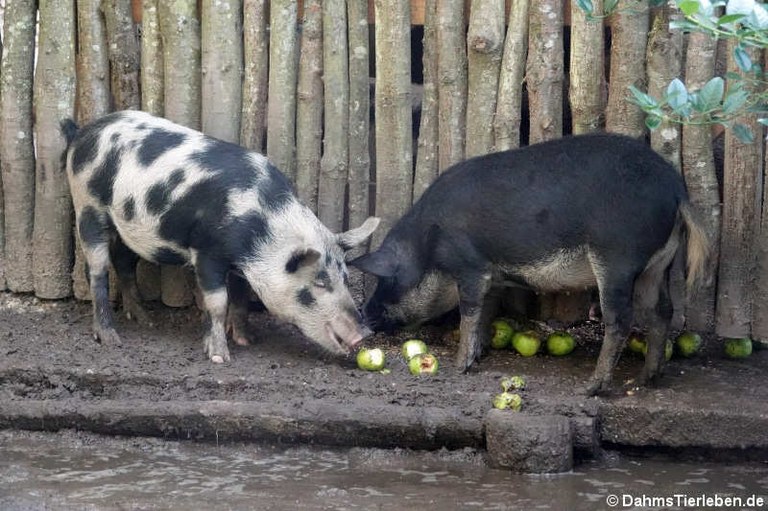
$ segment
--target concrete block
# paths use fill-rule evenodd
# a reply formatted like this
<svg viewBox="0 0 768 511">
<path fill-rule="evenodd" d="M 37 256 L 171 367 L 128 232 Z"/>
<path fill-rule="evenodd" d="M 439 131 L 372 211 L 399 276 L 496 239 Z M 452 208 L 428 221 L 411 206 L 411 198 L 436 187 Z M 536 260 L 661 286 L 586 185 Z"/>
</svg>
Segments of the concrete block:
<svg viewBox="0 0 768 511">
<path fill-rule="evenodd" d="M 549 473 L 571 471 L 573 464 L 573 435 L 571 422 L 568 418 L 558 415 L 536 415 L 492 409 L 485 416 L 486 446 L 491 464 L 500 468 L 506 468 L 519 473 Z"/>
</svg>

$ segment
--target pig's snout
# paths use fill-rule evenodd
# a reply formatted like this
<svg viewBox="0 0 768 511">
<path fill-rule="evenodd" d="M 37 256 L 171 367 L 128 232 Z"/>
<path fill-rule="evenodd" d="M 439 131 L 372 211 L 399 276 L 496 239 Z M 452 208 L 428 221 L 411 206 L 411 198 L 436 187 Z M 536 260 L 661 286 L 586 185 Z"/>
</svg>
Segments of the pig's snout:
<svg viewBox="0 0 768 511">
<path fill-rule="evenodd" d="M 350 352 L 365 338 L 373 334 L 373 331 L 365 325 L 355 321 L 345 318 L 338 318 L 336 321 L 330 322 L 325 325 L 326 332 L 329 338 L 335 341 L 340 347 L 342 351 Z"/>
</svg>

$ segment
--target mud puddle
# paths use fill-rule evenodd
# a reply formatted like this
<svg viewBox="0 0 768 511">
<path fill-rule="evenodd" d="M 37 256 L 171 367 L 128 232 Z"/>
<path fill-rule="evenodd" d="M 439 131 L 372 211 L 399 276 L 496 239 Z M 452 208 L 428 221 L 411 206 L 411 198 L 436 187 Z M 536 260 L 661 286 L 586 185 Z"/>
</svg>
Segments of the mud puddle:
<svg viewBox="0 0 768 511">
<path fill-rule="evenodd" d="M 702 498 L 741 499 L 740 505 L 719 508 L 760 509 L 758 498 L 768 499 L 768 465 L 759 463 L 717 464 L 630 458 L 613 453 L 602 459 L 578 465 L 574 472 L 553 476 L 517 475 L 487 467 L 481 451 L 468 450 L 427 452 L 406 450 L 336 449 L 302 446 L 269 446 L 253 444 L 213 444 L 141 438 L 118 438 L 67 431 L 56 435 L 32 432 L 2 431 L 0 435 L 0 509 L 11 511 L 34 510 L 214 510 L 374 510 L 475 509 L 489 510 L 704 509 Z"/>
</svg>

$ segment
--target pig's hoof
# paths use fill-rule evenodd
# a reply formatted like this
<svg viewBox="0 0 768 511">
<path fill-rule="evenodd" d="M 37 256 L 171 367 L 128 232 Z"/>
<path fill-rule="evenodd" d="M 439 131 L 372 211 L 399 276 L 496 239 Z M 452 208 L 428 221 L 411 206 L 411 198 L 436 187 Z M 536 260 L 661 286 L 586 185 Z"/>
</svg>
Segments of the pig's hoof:
<svg viewBox="0 0 768 511">
<path fill-rule="evenodd" d="M 95 332 L 95 338 L 100 341 L 102 345 L 109 346 L 121 346 L 122 344 L 120 337 L 114 329 L 97 329 Z"/>
<path fill-rule="evenodd" d="M 584 394 L 589 397 L 591 397 L 606 393 L 609 389 L 609 382 L 606 382 L 600 379 L 592 379 L 587 385 L 584 390 Z"/>
<path fill-rule="evenodd" d="M 134 321 L 143 326 L 153 326 L 153 322 L 151 320 L 149 315 L 144 308 L 137 304 L 125 308 L 124 312 L 127 318 Z"/>
<path fill-rule="evenodd" d="M 230 355 L 226 343 L 226 339 L 206 337 L 204 341 L 204 351 L 213 363 L 221 363 L 230 361 Z"/>
</svg>

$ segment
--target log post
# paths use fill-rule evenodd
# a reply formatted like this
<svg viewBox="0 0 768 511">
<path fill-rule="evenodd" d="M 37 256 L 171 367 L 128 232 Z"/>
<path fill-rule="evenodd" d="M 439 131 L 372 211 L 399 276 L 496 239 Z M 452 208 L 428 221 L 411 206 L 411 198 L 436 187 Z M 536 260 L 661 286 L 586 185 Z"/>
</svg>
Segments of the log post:
<svg viewBox="0 0 768 511">
<path fill-rule="evenodd" d="M 418 144 L 414 176 L 413 202 L 415 203 L 421 195 L 437 177 L 438 173 L 438 98 L 437 89 L 438 59 L 437 36 L 436 32 L 437 0 L 425 0 L 425 12 L 423 46 L 423 92 Z"/>
<path fill-rule="evenodd" d="M 464 13 L 464 0 L 440 0 L 437 4 L 437 46 L 438 50 L 439 152 L 439 172 L 465 159 L 465 130 L 467 99 L 467 62 Z"/>
<path fill-rule="evenodd" d="M 196 0 L 163 0 L 158 3 L 158 13 L 160 29 L 162 36 L 165 85 L 164 100 L 166 117 L 170 120 L 194 129 L 200 129 L 201 124 L 200 117 L 201 92 L 200 71 L 200 28 Z M 163 266 L 161 272 L 162 302 L 168 306 L 179 307 L 191 305 L 193 301 L 192 290 L 194 285 L 191 273 L 183 267 Z"/>
<path fill-rule="evenodd" d="M 33 290 L 32 247 L 34 211 L 33 207 L 35 192 L 35 157 L 33 141 L 33 103 L 32 99 L 35 50 L 36 0 L 8 0 L 4 10 L 3 50 L 0 77 L 0 96 L 2 100 L 2 111 L 0 119 L 0 168 L 2 172 L 2 179 L 4 214 L 4 259 L 5 273 L 2 287 L 14 292 L 29 292 Z"/>
<path fill-rule="evenodd" d="M 243 98 L 241 122 L 240 145 L 259 152 L 264 152 L 264 137 L 266 126 L 269 51 L 268 46 L 266 0 L 244 0 L 243 7 L 243 31 L 244 57 L 245 63 L 243 81 Z"/>
<path fill-rule="evenodd" d="M 66 174 L 61 164 L 61 157 L 66 145 L 60 129 L 60 120 L 74 117 L 76 71 L 75 66 L 75 0 L 39 0 L 39 49 L 34 81 L 34 102 L 36 149 L 33 249 L 33 277 L 35 293 L 39 298 L 56 299 L 70 296 L 72 291 L 71 273 L 73 248 L 72 237 L 72 204 Z"/>
<path fill-rule="evenodd" d="M 496 149 L 500 151 L 518 147 L 520 143 L 522 95 L 528 47 L 528 21 L 530 0 L 512 0 L 508 20 L 508 26 L 502 60 L 495 122 L 494 127 Z"/>
<path fill-rule="evenodd" d="M 323 128 L 323 17 L 322 2 L 318 0 L 308 0 L 304 5 L 304 19 L 302 25 L 301 44 L 297 93 L 297 124 L 300 128 L 296 134 L 296 157 L 297 161 L 296 188 L 300 200 L 317 213 L 318 183 L 322 150 Z"/>
<path fill-rule="evenodd" d="M 374 234 L 372 246 L 377 246 L 394 222 L 402 216 L 411 205 L 413 174 L 412 120 L 410 62 L 410 3 L 405 0 L 375 0 L 376 24 L 376 90 L 375 99 L 376 121 L 376 183 L 377 187 L 376 202 L 376 213 L 381 219 L 381 224 Z M 463 125 L 463 117 L 456 121 Z"/>
<path fill-rule="evenodd" d="M 467 42 L 468 54 L 468 90 L 466 128 L 466 157 L 468 158 L 492 152 L 495 146 L 493 128 L 505 30 L 504 16 L 505 0 L 475 0 L 471 5 Z"/>
</svg>

